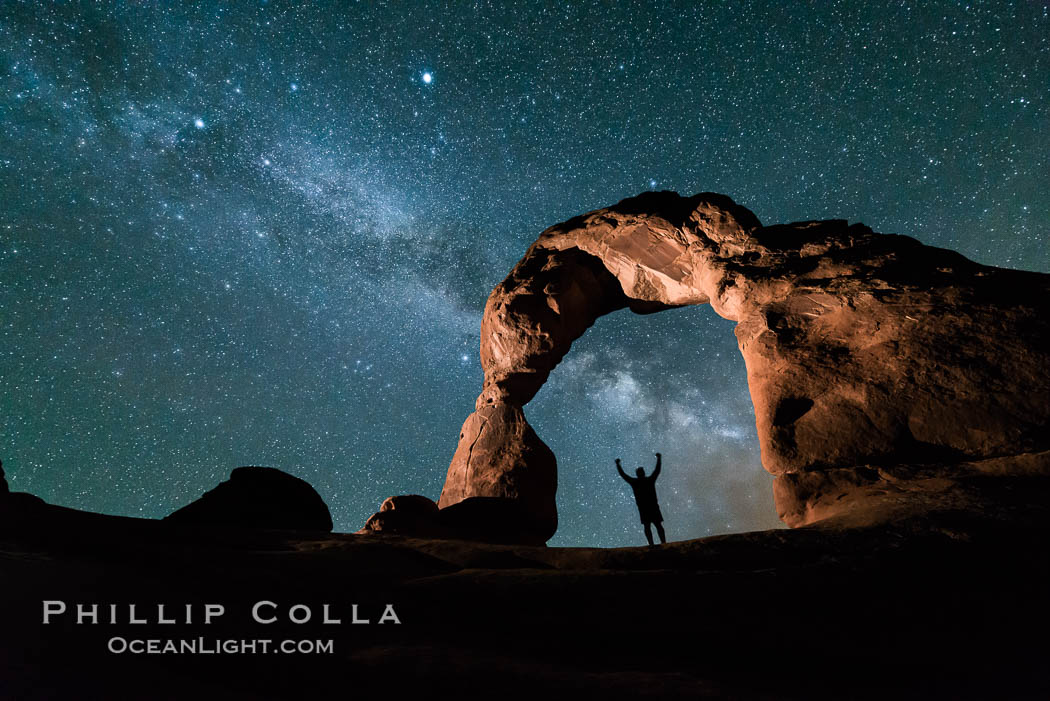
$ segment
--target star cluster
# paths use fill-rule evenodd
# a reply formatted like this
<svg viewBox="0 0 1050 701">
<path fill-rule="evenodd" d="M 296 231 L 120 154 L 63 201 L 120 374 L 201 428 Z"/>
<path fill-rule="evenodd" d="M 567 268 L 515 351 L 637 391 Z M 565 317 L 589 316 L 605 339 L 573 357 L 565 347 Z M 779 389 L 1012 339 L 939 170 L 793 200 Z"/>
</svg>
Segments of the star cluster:
<svg viewBox="0 0 1050 701">
<path fill-rule="evenodd" d="M 478 325 L 486 296 L 546 226 L 649 189 L 725 192 L 769 223 L 834 216 L 954 249 L 982 263 L 1049 272 L 1050 7 L 1045 3 L 850 2 L 632 3 L 5 3 L 0 6 L 0 451 L 13 489 L 33 492 L 53 503 L 117 514 L 160 517 L 194 498 L 244 463 L 276 466 L 312 482 L 331 507 L 337 530 L 354 530 L 392 493 L 439 494 L 458 434 L 481 386 Z M 560 545 L 627 545 L 642 542 L 630 493 L 614 472 L 613 459 L 651 468 L 654 451 L 665 454 L 659 491 L 671 539 L 777 526 L 768 476 L 761 468 L 743 364 L 729 323 L 702 307 L 641 317 L 622 312 L 603 318 L 579 341 L 525 413 L 559 458 Z"/>
</svg>

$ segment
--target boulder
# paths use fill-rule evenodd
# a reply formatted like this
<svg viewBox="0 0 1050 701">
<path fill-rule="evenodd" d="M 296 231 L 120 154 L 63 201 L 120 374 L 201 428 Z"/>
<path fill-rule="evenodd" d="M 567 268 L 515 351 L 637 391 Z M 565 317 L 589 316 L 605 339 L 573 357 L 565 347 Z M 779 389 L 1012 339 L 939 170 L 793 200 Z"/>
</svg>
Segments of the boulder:
<svg viewBox="0 0 1050 701">
<path fill-rule="evenodd" d="M 429 498 L 421 495 L 414 494 L 389 497 L 380 505 L 380 512 L 388 512 L 397 511 L 398 513 L 415 515 L 423 517 L 429 517 L 435 515 L 438 510 L 437 504 Z"/>
<path fill-rule="evenodd" d="M 536 528 L 522 527 L 536 520 L 534 514 L 522 512 L 524 501 L 498 497 L 469 497 L 443 509 L 427 497 L 416 495 L 388 497 L 382 504 L 379 511 L 371 516 L 358 534 L 381 534 L 420 538 L 457 539 L 479 542 L 530 545 L 543 545 L 549 537 Z"/>
<path fill-rule="evenodd" d="M 182 525 L 218 526 L 257 529 L 273 529 L 331 531 L 333 526 L 329 509 L 321 497 L 309 483 L 275 468 L 250 466 L 234 468 L 229 479 L 206 493 L 198 499 L 167 516 L 164 520 Z"/>
<path fill-rule="evenodd" d="M 379 532 L 403 535 L 413 534 L 418 535 L 428 535 L 436 533 L 437 504 L 428 497 L 413 494 L 388 497 L 383 501 L 378 512 L 371 516 L 359 533 L 374 533 Z"/>
</svg>

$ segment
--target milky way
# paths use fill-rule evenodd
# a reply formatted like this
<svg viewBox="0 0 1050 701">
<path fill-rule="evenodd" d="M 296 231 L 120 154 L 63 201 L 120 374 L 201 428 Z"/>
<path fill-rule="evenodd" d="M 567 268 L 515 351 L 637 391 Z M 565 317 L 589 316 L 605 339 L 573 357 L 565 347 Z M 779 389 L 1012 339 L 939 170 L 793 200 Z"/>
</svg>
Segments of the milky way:
<svg viewBox="0 0 1050 701">
<path fill-rule="evenodd" d="M 33 492 L 53 503 L 116 514 L 159 517 L 190 501 L 244 463 L 277 466 L 312 483 L 331 506 L 337 530 L 356 530 L 387 495 L 419 492 L 437 498 L 463 421 L 480 389 L 479 324 L 485 298 L 544 227 L 648 189 L 725 192 L 769 223 L 840 217 L 958 251 L 982 263 L 1049 272 L 1050 20 L 1047 3 L 507 3 L 232 3 L 3 3 L 0 7 L 0 431 L 0 454 L 13 489 Z M 587 331 L 525 412 L 558 457 L 561 528 L 551 544 L 620 546 L 644 542 L 629 490 L 616 475 L 613 458 L 650 468 L 657 450 L 666 456 L 658 488 L 671 539 L 777 526 L 769 477 L 761 468 L 743 364 L 729 323 L 702 306 L 643 316 L 618 311 Z"/>
</svg>

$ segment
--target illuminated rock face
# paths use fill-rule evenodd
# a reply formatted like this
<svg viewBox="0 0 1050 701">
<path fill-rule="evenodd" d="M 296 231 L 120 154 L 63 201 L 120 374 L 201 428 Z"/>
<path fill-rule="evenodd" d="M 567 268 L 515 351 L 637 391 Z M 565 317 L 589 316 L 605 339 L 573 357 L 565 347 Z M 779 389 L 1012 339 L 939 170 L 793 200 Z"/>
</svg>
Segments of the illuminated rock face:
<svg viewBox="0 0 1050 701">
<path fill-rule="evenodd" d="M 735 331 L 746 366 L 764 467 L 775 476 L 774 495 L 781 518 L 793 527 L 829 517 L 852 523 L 872 522 L 921 510 L 981 507 L 1003 483 L 987 477 L 1046 478 L 1050 469 L 1050 275 L 981 266 L 952 251 L 928 247 L 906 236 L 877 234 L 862 225 L 833 220 L 763 227 L 754 215 L 725 196 L 706 193 L 687 198 L 666 192 L 645 194 L 575 218 L 544 231 L 487 301 L 481 328 L 481 358 L 486 378 L 474 412 L 465 421 L 438 505 L 443 508 L 472 497 L 505 498 L 531 517 L 521 524 L 527 540 L 546 541 L 557 529 L 555 457 L 528 425 L 523 410 L 576 339 L 600 316 L 623 307 L 644 314 L 683 305 L 709 303 L 719 315 L 738 323 Z"/>
</svg>

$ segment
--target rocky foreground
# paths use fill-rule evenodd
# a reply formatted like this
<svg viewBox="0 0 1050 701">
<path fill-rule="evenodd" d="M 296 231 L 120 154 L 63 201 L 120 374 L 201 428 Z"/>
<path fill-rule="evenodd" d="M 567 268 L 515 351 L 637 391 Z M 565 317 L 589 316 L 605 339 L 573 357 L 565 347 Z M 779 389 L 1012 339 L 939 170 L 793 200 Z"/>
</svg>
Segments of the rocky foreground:
<svg viewBox="0 0 1050 701">
<path fill-rule="evenodd" d="M 267 699 L 584 697 L 830 699 L 1049 699 L 1050 567 L 1050 275 L 985 267 L 954 253 L 837 220 L 767 226 L 724 195 L 651 193 L 567 221 L 543 232 L 488 300 L 482 324 L 484 387 L 463 428 L 439 499 L 405 494 L 389 498 L 358 534 L 332 534 L 329 509 L 308 483 L 267 467 L 244 467 L 207 494 L 160 521 L 103 516 L 51 506 L 28 494 L 9 492 L 0 472 L 0 698 Z M 528 424 L 523 409 L 576 340 L 600 315 L 625 308 L 641 313 L 704 302 L 737 323 L 765 468 L 775 475 L 774 502 L 790 529 L 738 534 L 644 548 L 544 548 L 557 526 L 555 456 Z"/>
<path fill-rule="evenodd" d="M 1017 510 L 1001 515 L 951 511 L 877 527 L 849 528 L 833 523 L 680 542 L 657 548 L 592 549 L 497 545 L 388 536 L 251 530 L 103 516 L 45 505 L 35 500 L 9 500 L 0 511 L 0 621 L 0 698 L 282 699 L 387 697 L 534 698 L 539 694 L 656 698 L 882 699 L 887 698 L 1045 698 L 1050 688 L 1045 671 L 1049 617 L 1046 510 L 1032 509 L 1029 493 Z M 200 640 L 209 648 L 221 640 L 331 641 L 331 652 L 296 653 L 197 654 L 109 652 L 137 641 Z M 98 623 L 76 623 L 76 604 L 99 604 Z M 208 604 L 224 606 L 224 613 L 205 625 Z M 43 625 L 44 607 L 59 608 L 67 608 Z"/>
</svg>

